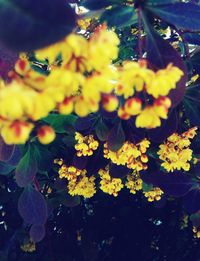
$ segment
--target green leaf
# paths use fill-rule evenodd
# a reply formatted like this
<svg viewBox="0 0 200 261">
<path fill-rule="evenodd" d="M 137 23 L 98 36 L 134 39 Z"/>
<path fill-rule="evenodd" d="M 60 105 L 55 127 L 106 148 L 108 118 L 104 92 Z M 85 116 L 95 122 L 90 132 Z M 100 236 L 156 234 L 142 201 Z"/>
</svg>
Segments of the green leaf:
<svg viewBox="0 0 200 261">
<path fill-rule="evenodd" d="M 172 4 L 168 4 L 160 6 L 148 6 L 148 9 L 157 16 L 170 24 L 174 25 L 178 28 L 184 30 L 196 31 L 200 31 L 200 6 L 195 4 L 187 3 L 170 3 Z"/>
<path fill-rule="evenodd" d="M 44 225 L 47 219 L 47 207 L 46 202 L 43 196 L 39 191 L 35 190 L 32 186 L 27 186 L 24 190 L 20 196 L 18 203 L 18 209 L 19 213 L 25 222 L 29 224 L 38 225 Z"/>
<path fill-rule="evenodd" d="M 15 146 L 13 145 L 7 145 L 4 141 L 2 137 L 0 135 L 0 161 L 4 161 L 5 162 L 10 160 L 13 154 Z"/>
<path fill-rule="evenodd" d="M 36 242 L 40 242 L 45 236 L 45 226 L 43 225 L 32 225 L 29 233 L 30 235 L 30 239 L 31 237 L 32 241 L 36 243 Z"/>
<path fill-rule="evenodd" d="M 178 52 L 168 43 L 168 41 L 163 39 L 154 29 L 151 25 L 146 16 L 145 12 L 143 12 L 143 19 L 145 31 L 147 35 L 146 45 L 147 55 L 147 59 L 151 65 L 157 69 L 161 69 L 166 67 L 167 65 L 171 63 L 175 66 L 182 70 L 184 74 L 178 83 L 176 89 L 172 90 L 169 94 L 169 98 L 171 99 L 173 107 L 174 107 L 180 103 L 184 97 L 187 79 L 187 71 L 186 66 L 182 58 Z"/>
<path fill-rule="evenodd" d="M 0 175 L 7 175 L 11 173 L 15 168 L 15 167 L 4 162 L 0 162 Z"/>
<path fill-rule="evenodd" d="M 69 115 L 51 114 L 42 120 L 44 121 L 50 125 L 54 129 L 56 133 L 70 133 L 74 131 L 74 127 L 73 127 L 77 118 L 77 116 L 73 115 L 74 114 Z"/>
<path fill-rule="evenodd" d="M 18 51 L 30 51 L 44 47 L 60 40 L 64 37 L 69 33 L 70 33 L 75 25 L 75 12 L 65 0 L 58 0 L 54 1 L 46 0 L 38 1 L 40 0 L 0 0 L 0 39 L 3 44 L 11 49 Z"/>
<path fill-rule="evenodd" d="M 118 27 L 118 28 L 127 26 L 132 25 L 137 23 L 137 15 L 133 7 L 129 6 L 119 6 L 115 7 L 112 7 L 114 8 L 105 11 L 102 15 L 100 19 L 100 21 L 104 22 L 105 21 L 109 27 Z"/>
<path fill-rule="evenodd" d="M 148 184 L 144 182 L 143 181 L 142 186 L 143 192 L 149 192 L 153 187 L 153 185 L 152 184 Z"/>
<path fill-rule="evenodd" d="M 192 88 L 191 90 L 190 87 L 186 93 L 185 97 L 183 101 L 184 106 L 186 115 L 190 121 L 190 123 L 194 126 L 200 126 L 200 90 L 199 88 L 200 86 L 195 87 L 197 88 Z"/>
<path fill-rule="evenodd" d="M 109 134 L 107 142 L 108 144 L 108 148 L 113 151 L 116 151 L 120 149 L 124 143 L 125 141 L 125 134 L 121 124 L 121 122 L 120 122 L 116 124 L 111 130 Z"/>
<path fill-rule="evenodd" d="M 88 9 L 91 10 L 96 10 L 104 8 L 115 4 L 118 4 L 122 1 L 120 0 L 84 0 L 81 2 L 81 6 L 82 5 Z"/>
<path fill-rule="evenodd" d="M 148 0 L 145 2 L 145 6 L 149 6 L 147 5 L 152 6 L 157 6 L 169 4 L 179 2 L 176 0 Z"/>
<path fill-rule="evenodd" d="M 95 127 L 95 131 L 97 136 L 100 141 L 106 141 L 109 133 L 109 129 L 105 123 L 104 123 L 102 119 L 100 119 L 96 125 Z"/>
<path fill-rule="evenodd" d="M 18 164 L 16 168 L 15 175 L 16 181 L 18 185 L 18 186 L 23 187 L 27 186 L 34 178 L 37 172 L 38 168 L 38 163 L 37 165 L 35 150 L 33 146 L 29 146 L 28 150 L 27 151 L 23 157 L 21 159 Z"/>
</svg>

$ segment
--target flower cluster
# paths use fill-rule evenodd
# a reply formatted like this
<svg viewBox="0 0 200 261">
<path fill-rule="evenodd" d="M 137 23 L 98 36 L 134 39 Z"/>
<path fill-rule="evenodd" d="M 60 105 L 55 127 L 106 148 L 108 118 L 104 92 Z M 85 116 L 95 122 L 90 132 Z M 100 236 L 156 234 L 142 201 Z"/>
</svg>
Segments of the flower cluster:
<svg viewBox="0 0 200 261">
<path fill-rule="evenodd" d="M 77 150 L 77 155 L 78 157 L 85 156 L 89 156 L 93 155 L 93 152 L 97 149 L 99 145 L 98 141 L 94 139 L 93 135 L 89 135 L 85 136 L 81 135 L 81 133 L 76 132 L 75 135 L 75 139 L 77 142 L 77 144 L 75 146 L 76 152 Z"/>
<path fill-rule="evenodd" d="M 47 60 L 48 64 L 46 73 L 35 71 L 25 56 L 21 55 L 15 66 L 15 71 L 10 73 L 11 83 L 5 85 L 1 80 L 0 97 L 0 125 L 2 125 L 1 133 L 7 144 L 26 142 L 35 126 L 34 122 L 46 117 L 50 113 L 55 110 L 61 114 L 68 114 L 75 112 L 78 116 L 83 117 L 103 109 L 109 112 L 118 111 L 118 116 L 125 121 L 131 117 L 136 117 L 136 127 L 149 128 L 154 128 L 161 125 L 161 119 L 167 119 L 168 110 L 171 105 L 171 101 L 167 96 L 172 89 L 176 88 L 176 84 L 180 79 L 183 74 L 181 70 L 171 64 L 164 69 L 155 72 L 147 68 L 147 63 L 144 59 L 138 62 L 130 61 L 126 61 L 121 65 L 117 66 L 111 63 L 118 57 L 118 51 L 119 39 L 116 33 L 111 30 L 107 30 L 105 25 L 101 25 L 92 33 L 88 39 L 81 35 L 72 33 L 61 41 L 52 45 L 36 51 L 35 56 L 41 63 Z M 52 141 L 56 137 L 52 133 L 52 138 L 38 139 L 44 144 Z M 18 135 L 19 132 L 23 134 Z"/>
<path fill-rule="evenodd" d="M 105 169 L 101 169 L 99 170 L 99 174 L 101 179 L 100 184 L 100 188 L 103 192 L 116 197 L 117 196 L 119 192 L 124 186 L 121 179 L 119 178 L 112 178 L 109 173 L 109 169 L 108 165 Z"/>
<path fill-rule="evenodd" d="M 148 169 L 147 168 L 147 166 L 148 158 L 146 154 L 147 149 L 151 143 L 146 139 L 145 139 L 137 144 L 134 144 L 130 142 L 125 142 L 121 148 L 117 151 L 115 152 L 108 149 L 107 143 L 104 144 L 104 157 L 111 160 L 114 163 L 118 165 L 122 165 L 126 166 L 130 169 L 134 170 L 137 172 Z"/>
<path fill-rule="evenodd" d="M 179 170 L 183 169 L 183 170 L 187 171 L 190 169 L 190 165 L 189 161 L 191 161 L 192 157 L 192 151 L 189 147 L 191 143 L 190 139 L 193 139 L 196 134 L 196 132 L 197 128 L 195 127 L 193 128 L 192 128 L 180 135 L 177 133 L 172 134 L 170 137 L 168 137 L 165 143 L 160 145 L 158 153 L 160 160 L 162 160 L 161 166 L 166 170 L 169 172 L 173 172 L 175 170 Z"/>
<path fill-rule="evenodd" d="M 159 187 L 155 187 L 150 190 L 151 191 L 144 192 L 144 196 L 146 197 L 149 202 L 158 201 L 162 198 L 161 197 L 164 193 Z"/>
<path fill-rule="evenodd" d="M 143 60 L 138 63 L 133 61 L 129 62 L 125 62 L 122 67 L 119 68 L 119 76 L 117 85 L 115 89 L 116 94 L 125 98 L 124 104 L 119 108 L 118 113 L 119 117 L 126 120 L 132 116 L 136 116 L 136 126 L 143 128 L 153 128 L 157 127 L 161 125 L 161 119 L 167 119 L 168 110 L 171 106 L 171 101 L 167 96 L 171 90 L 176 88 L 176 84 L 180 79 L 184 73 L 180 69 L 170 64 L 164 69 L 155 72 L 147 68 L 146 64 Z"/>
<path fill-rule="evenodd" d="M 130 190 L 130 193 L 135 194 L 136 194 L 137 191 L 142 190 L 142 186 L 143 182 L 138 173 L 133 173 L 127 176 L 127 180 L 125 184 L 128 189 Z"/>
<path fill-rule="evenodd" d="M 60 167 L 58 172 L 59 174 L 59 178 L 66 178 L 68 181 L 68 186 L 67 184 L 68 192 L 71 196 L 73 196 L 78 195 L 83 197 L 88 198 L 92 197 L 96 192 L 95 184 L 94 182 L 95 178 L 94 176 L 88 177 L 86 176 L 87 172 L 85 169 L 81 170 L 78 169 L 73 166 L 71 166 L 67 167 L 63 162 L 63 160 L 55 160 L 54 163 L 56 163 L 61 166 Z"/>
<path fill-rule="evenodd" d="M 200 238 L 200 231 L 198 227 L 193 226 L 193 227 L 192 231 L 193 229 L 194 238 Z"/>
</svg>

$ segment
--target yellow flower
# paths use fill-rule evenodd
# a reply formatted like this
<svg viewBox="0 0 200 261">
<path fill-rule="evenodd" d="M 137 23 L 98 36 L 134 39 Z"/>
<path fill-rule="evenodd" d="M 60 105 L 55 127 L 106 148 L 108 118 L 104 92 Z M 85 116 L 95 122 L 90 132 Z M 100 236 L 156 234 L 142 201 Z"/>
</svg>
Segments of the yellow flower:
<svg viewBox="0 0 200 261">
<path fill-rule="evenodd" d="M 174 66 L 171 64 L 169 64 L 165 69 L 159 70 L 156 72 L 150 84 L 147 84 L 146 89 L 148 93 L 149 94 L 156 98 L 157 98 L 160 96 L 167 96 L 171 90 L 176 88 L 176 83 L 180 80 L 183 75 L 183 73 L 179 68 Z"/>
<path fill-rule="evenodd" d="M 103 26 L 98 28 L 97 28 L 93 35 L 92 36 L 89 41 L 89 50 L 88 48 L 89 62 L 91 66 L 91 67 L 98 71 L 101 71 L 112 62 L 112 60 L 116 59 L 118 55 L 118 49 L 119 39 L 115 32 L 113 31 L 109 31 Z"/>
<path fill-rule="evenodd" d="M 64 101 L 58 104 L 58 112 L 61 114 L 65 114 L 67 115 L 73 112 L 73 106 L 74 108 L 73 99 L 72 97 L 70 98 L 65 98 Z"/>
<path fill-rule="evenodd" d="M 125 98 L 129 98 L 129 97 L 134 95 L 135 91 L 139 92 L 143 91 L 144 87 L 149 84 L 151 83 L 152 79 L 154 76 L 154 72 L 148 69 L 144 66 L 139 63 L 131 61 L 127 62 L 124 62 L 122 66 L 123 67 L 119 67 L 119 78 L 118 83 L 116 89 L 116 94 L 121 96 L 122 94 Z"/>
<path fill-rule="evenodd" d="M 143 183 L 141 178 L 140 178 L 139 174 L 135 173 L 133 173 L 127 176 L 127 180 L 125 184 L 126 186 L 130 191 L 130 193 L 135 194 L 136 194 L 136 192 L 142 189 L 142 183 Z"/>
<path fill-rule="evenodd" d="M 0 89 L 0 115 L 5 118 L 11 120 L 22 119 L 20 118 L 26 117 L 33 112 L 34 105 L 33 104 L 34 99 L 36 99 L 36 93 L 32 90 L 27 88 L 23 85 L 21 85 L 17 82 L 13 82 Z"/>
<path fill-rule="evenodd" d="M 27 242 L 26 242 L 22 245 L 20 247 L 22 251 L 31 253 L 35 251 L 36 251 L 36 246 L 34 242 L 30 241 L 29 241 Z"/>
<path fill-rule="evenodd" d="M 85 156 L 89 156 L 93 155 L 93 152 L 97 149 L 99 145 L 98 141 L 94 139 L 93 135 L 82 136 L 80 133 L 76 132 L 75 135 L 75 139 L 77 142 L 77 144 L 75 146 L 76 152 L 77 150 L 77 155 L 78 157 Z"/>
<path fill-rule="evenodd" d="M 109 112 L 112 112 L 116 110 L 118 106 L 119 102 L 117 97 L 115 95 L 109 94 L 111 95 L 103 95 L 102 101 L 102 105 L 105 110 Z"/>
<path fill-rule="evenodd" d="M 127 141 L 124 144 L 118 151 L 114 152 L 108 149 L 106 142 L 104 145 L 104 157 L 111 160 L 114 163 L 118 165 L 124 165 L 131 169 L 132 169 L 138 172 L 139 171 L 147 169 L 147 167 L 146 163 L 148 162 L 148 158 L 145 154 L 148 147 L 149 147 L 150 143 L 148 140 L 144 139 L 144 140 L 137 144 L 136 145 Z"/>
<path fill-rule="evenodd" d="M 103 192 L 116 197 L 117 196 L 119 192 L 124 186 L 121 179 L 119 178 L 112 178 L 109 173 L 109 169 L 107 166 L 105 170 L 101 169 L 99 170 L 99 174 L 101 179 L 100 184 L 100 188 Z"/>
<path fill-rule="evenodd" d="M 45 145 L 50 143 L 53 142 L 56 136 L 55 132 L 52 127 L 48 126 L 49 125 L 45 125 L 41 127 L 38 130 L 37 135 L 39 142 Z"/>
<path fill-rule="evenodd" d="M 141 112 L 142 106 L 142 101 L 138 98 L 131 98 L 127 100 L 126 101 L 124 106 L 124 110 L 126 111 L 126 113 L 132 116 L 137 115 Z"/>
<path fill-rule="evenodd" d="M 158 201 L 162 198 L 160 197 L 165 193 L 158 187 L 154 187 L 154 188 L 147 192 L 144 192 L 144 196 L 146 197 L 149 202 Z"/>
<path fill-rule="evenodd" d="M 4 124 L 1 130 L 1 134 L 4 140 L 7 144 L 23 144 L 28 140 L 30 133 L 31 132 L 33 128 L 33 124 L 26 122 L 19 121 L 15 121 L 13 122 Z"/>
<path fill-rule="evenodd" d="M 88 177 L 84 175 L 79 179 L 75 180 L 77 181 L 70 180 L 72 181 L 69 181 L 67 188 L 68 186 L 68 191 L 71 196 L 73 196 L 77 195 L 82 196 L 85 198 L 91 198 L 96 192 L 95 184 L 94 182 L 95 178 L 94 176 Z"/>
<path fill-rule="evenodd" d="M 167 115 L 168 111 L 164 106 L 147 106 L 136 118 L 136 127 L 139 128 L 145 128 L 149 129 L 158 127 L 161 125 L 161 121 L 160 118 L 167 119 Z"/>
<path fill-rule="evenodd" d="M 189 163 L 192 159 L 192 151 L 189 147 L 191 143 L 189 139 L 193 139 L 196 134 L 196 129 L 198 128 L 193 128 L 180 135 L 176 133 L 172 134 L 171 136 L 167 138 L 167 141 L 163 144 L 162 144 L 158 147 L 160 148 L 158 152 L 159 157 L 162 161 L 161 166 L 167 170 L 168 172 L 172 172 L 177 169 L 177 170 L 181 170 L 182 169 L 186 171 L 189 171 L 190 167 L 190 163 Z"/>
</svg>

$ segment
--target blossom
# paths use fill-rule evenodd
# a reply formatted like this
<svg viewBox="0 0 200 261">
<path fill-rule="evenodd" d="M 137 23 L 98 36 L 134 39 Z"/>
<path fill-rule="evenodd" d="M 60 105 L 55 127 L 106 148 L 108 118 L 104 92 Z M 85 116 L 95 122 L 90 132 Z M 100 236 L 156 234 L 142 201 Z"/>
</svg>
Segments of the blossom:
<svg viewBox="0 0 200 261">
<path fill-rule="evenodd" d="M 177 170 L 181 170 L 182 169 L 186 171 L 189 171 L 190 167 L 190 162 L 192 158 L 192 151 L 189 147 L 191 142 L 190 139 L 193 139 L 196 134 L 196 132 L 197 128 L 195 127 L 193 128 L 192 128 L 180 135 L 176 133 L 175 133 L 168 137 L 166 141 L 158 147 L 160 148 L 158 152 L 159 157 L 161 161 L 162 161 L 161 166 L 169 172 L 172 172 L 177 169 Z"/>
<path fill-rule="evenodd" d="M 101 71 L 110 64 L 111 64 L 112 60 L 116 59 L 118 55 L 118 45 L 120 42 L 118 37 L 116 33 L 113 31 L 106 30 L 106 26 L 99 26 L 93 34 L 89 41 L 89 62 L 92 68 L 93 68 L 98 71 Z"/>
<path fill-rule="evenodd" d="M 106 142 L 104 145 L 104 157 L 111 160 L 114 163 L 118 165 L 122 165 L 126 166 L 130 169 L 132 169 L 138 172 L 139 171 L 147 169 L 147 167 L 146 163 L 148 162 L 148 158 L 146 154 L 145 154 L 150 144 L 150 142 L 146 139 L 144 139 L 144 140 L 136 144 L 126 141 L 123 145 L 118 151 L 114 152 L 108 149 Z"/>
<path fill-rule="evenodd" d="M 20 121 L 12 121 L 14 122 L 9 122 L 4 124 L 1 129 L 1 134 L 4 140 L 7 144 L 24 144 L 28 139 L 31 132 L 33 128 L 33 124 L 31 123 Z"/>
<path fill-rule="evenodd" d="M 111 112 L 115 111 L 117 108 L 119 103 L 118 99 L 115 95 L 109 94 L 111 95 L 103 95 L 102 102 L 102 106 L 106 111 Z"/>
<path fill-rule="evenodd" d="M 127 180 L 125 184 L 125 185 L 130 191 L 130 193 L 135 194 L 136 194 L 136 192 L 142 189 L 142 184 L 143 184 L 142 180 L 139 175 L 140 174 L 134 173 L 131 174 L 127 176 Z"/>
<path fill-rule="evenodd" d="M 116 197 L 117 196 L 119 192 L 124 186 L 121 179 L 119 178 L 112 178 L 109 173 L 109 169 L 108 165 L 105 169 L 101 169 L 99 170 L 99 174 L 101 179 L 100 184 L 100 188 L 103 192 Z"/>
<path fill-rule="evenodd" d="M 75 139 L 77 142 L 77 144 L 75 146 L 76 152 L 77 150 L 77 155 L 78 157 L 85 156 L 89 156 L 93 155 L 93 152 L 98 149 L 99 144 L 97 140 L 95 140 L 93 135 L 82 136 L 81 133 L 76 132 L 75 135 Z"/>
<path fill-rule="evenodd" d="M 60 167 L 58 172 L 59 174 L 59 178 L 66 178 L 68 181 L 67 189 L 68 187 L 68 193 L 72 196 L 79 195 L 77 196 L 82 196 L 85 198 L 89 198 L 93 196 L 96 192 L 95 183 L 95 177 L 93 176 L 87 177 L 87 172 L 85 169 L 81 170 L 73 166 L 68 166 L 64 164 L 62 159 L 58 159 L 53 162 L 61 166 Z"/>
<path fill-rule="evenodd" d="M 48 126 L 49 125 L 45 125 L 41 127 L 38 130 L 37 135 L 38 139 L 40 142 L 40 143 L 44 144 L 48 144 L 52 142 L 55 138 L 56 135 L 55 132 L 52 127 Z"/>
<path fill-rule="evenodd" d="M 145 86 L 151 83 L 151 81 L 154 76 L 154 72 L 148 69 L 144 66 L 141 66 L 140 63 L 139 63 L 131 61 L 127 62 L 124 62 L 122 66 L 118 68 L 119 72 L 119 78 L 118 83 L 115 90 L 117 95 L 124 96 L 126 99 L 135 94 L 135 92 L 139 92 L 143 91 Z"/>
<path fill-rule="evenodd" d="M 151 191 L 144 192 L 144 196 L 146 197 L 149 202 L 158 201 L 162 198 L 161 197 L 164 193 L 159 187 L 155 187 L 150 190 Z"/>
<path fill-rule="evenodd" d="M 164 69 L 158 70 L 155 74 L 150 84 L 147 84 L 146 88 L 147 92 L 155 98 L 157 98 L 160 96 L 167 96 L 171 90 L 176 88 L 176 84 L 180 79 L 183 75 L 183 73 L 179 68 L 174 66 L 171 64 L 170 64 Z"/>
</svg>

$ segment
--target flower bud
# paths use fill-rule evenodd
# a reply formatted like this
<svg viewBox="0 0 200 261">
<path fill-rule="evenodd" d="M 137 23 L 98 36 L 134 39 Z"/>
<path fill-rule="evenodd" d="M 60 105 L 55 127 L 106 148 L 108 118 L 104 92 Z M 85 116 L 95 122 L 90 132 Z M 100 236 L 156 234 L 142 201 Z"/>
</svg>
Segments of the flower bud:
<svg viewBox="0 0 200 261">
<path fill-rule="evenodd" d="M 33 124 L 27 122 L 15 121 L 4 125 L 1 130 L 1 134 L 4 140 L 7 144 L 23 144 L 28 140 L 30 133 L 31 132 L 33 128 Z"/>
<path fill-rule="evenodd" d="M 125 112 L 132 116 L 137 115 L 141 112 L 142 106 L 142 101 L 138 98 L 132 98 L 128 99 L 125 103 L 125 107 L 124 105 Z"/>
<path fill-rule="evenodd" d="M 119 102 L 117 97 L 115 95 L 111 95 L 111 94 L 109 95 L 103 95 L 102 101 L 102 105 L 105 110 L 109 112 L 112 112 L 116 110 L 118 106 Z"/>
<path fill-rule="evenodd" d="M 40 127 L 38 130 L 37 136 L 39 141 L 41 142 L 39 143 L 45 144 L 43 145 L 51 143 L 55 138 L 56 135 L 54 130 L 52 129 L 53 128 L 47 125 L 43 125 L 45 126 Z"/>
<path fill-rule="evenodd" d="M 169 109 L 171 106 L 171 101 L 168 97 L 162 96 L 160 97 L 156 100 L 155 99 L 154 105 L 159 106 L 163 106 L 167 109 Z"/>
<path fill-rule="evenodd" d="M 72 113 L 73 109 L 73 100 L 70 96 L 70 98 L 68 97 L 64 99 L 64 101 L 58 104 L 58 111 L 60 114 L 64 114 L 67 115 L 71 113 Z"/>
</svg>

